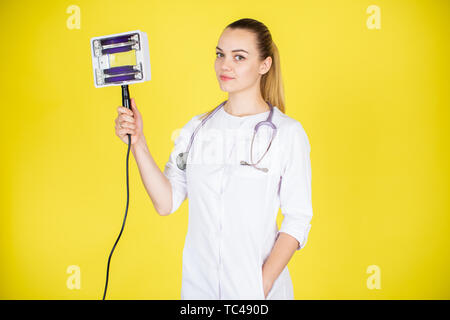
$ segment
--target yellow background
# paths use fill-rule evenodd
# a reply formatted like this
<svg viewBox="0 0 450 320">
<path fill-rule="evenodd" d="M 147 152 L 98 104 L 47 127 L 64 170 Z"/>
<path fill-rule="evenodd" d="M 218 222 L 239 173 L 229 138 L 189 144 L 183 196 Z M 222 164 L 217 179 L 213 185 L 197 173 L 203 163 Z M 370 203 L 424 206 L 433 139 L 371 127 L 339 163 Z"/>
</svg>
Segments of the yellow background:
<svg viewBox="0 0 450 320">
<path fill-rule="evenodd" d="M 293 280 L 296 299 L 450 299 L 449 182 L 449 1 L 199 1 L 3 1 L 0 7 L 2 112 L 0 130 L 2 141 L 1 172 L 0 261 L 0 299 L 102 299 L 107 259 L 121 226 L 126 206 L 125 162 L 127 146 L 114 135 L 114 123 L 121 100 L 120 87 L 94 88 L 89 39 L 93 37 L 136 30 L 148 32 L 153 80 L 130 86 L 130 92 L 144 118 L 144 131 L 153 157 L 162 170 L 173 147 L 173 134 L 195 115 L 208 111 L 226 98 L 226 93 L 221 91 L 214 71 L 215 47 L 221 32 L 227 24 L 244 17 L 260 20 L 268 26 L 280 51 L 286 95 L 286 113 L 302 123 L 311 142 L 313 217 L 311 230 L 306 247 L 295 253 L 288 266 Z M 112 258 L 107 299 L 180 299 L 182 254 L 188 219 L 188 200 L 172 216 L 162 217 L 156 213 L 141 181 L 134 158 L 130 153 L 130 202 L 126 227 Z M 66 285 L 69 265 L 80 266 L 82 288 L 70 290 Z M 381 30 L 369 29 L 365 24 L 370 15 L 365 11 L 372 4 L 381 9 Z M 81 29 L 67 28 L 69 5 L 78 5 L 81 11 Z M 381 289 L 369 289 L 366 284 L 371 264 L 380 267 Z"/>
</svg>

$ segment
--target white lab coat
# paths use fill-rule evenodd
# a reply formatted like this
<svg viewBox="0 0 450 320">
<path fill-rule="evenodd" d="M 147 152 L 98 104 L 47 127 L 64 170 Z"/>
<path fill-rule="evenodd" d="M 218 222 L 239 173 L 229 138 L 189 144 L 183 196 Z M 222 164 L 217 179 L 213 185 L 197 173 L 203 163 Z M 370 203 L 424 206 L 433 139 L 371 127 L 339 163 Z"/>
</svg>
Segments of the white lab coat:
<svg viewBox="0 0 450 320">
<path fill-rule="evenodd" d="M 278 130 L 269 150 L 258 166 L 270 168 L 267 174 L 250 166 L 239 165 L 241 160 L 250 161 L 250 146 L 255 124 L 266 119 L 270 111 L 253 115 L 240 117 L 229 114 L 222 108 L 206 122 L 195 137 L 187 159 L 186 172 L 177 168 L 176 157 L 181 152 L 185 152 L 193 132 L 200 122 L 202 114 L 194 116 L 181 130 L 164 170 L 172 186 L 173 205 L 171 214 L 177 210 L 185 199 L 189 199 L 189 220 L 183 255 L 181 299 L 264 299 L 262 268 L 280 232 L 285 232 L 299 241 L 298 250 L 304 247 L 307 241 L 312 216 L 310 146 L 307 135 L 299 121 L 289 117 L 275 107 L 272 120 Z M 274 283 L 266 299 L 294 299 L 292 279 L 286 266 Z M 268 126 L 261 126 L 254 142 L 253 162 L 257 161 L 269 145 L 271 130 Z M 279 231 L 275 220 L 280 207 L 284 218 Z"/>
</svg>

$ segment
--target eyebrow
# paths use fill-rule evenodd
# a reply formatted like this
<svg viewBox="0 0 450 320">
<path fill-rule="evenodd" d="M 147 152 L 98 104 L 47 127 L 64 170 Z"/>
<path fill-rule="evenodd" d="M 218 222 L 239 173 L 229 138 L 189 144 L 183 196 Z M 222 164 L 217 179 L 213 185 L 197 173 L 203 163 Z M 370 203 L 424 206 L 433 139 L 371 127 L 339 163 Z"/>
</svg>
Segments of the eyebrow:
<svg viewBox="0 0 450 320">
<path fill-rule="evenodd" d="M 237 52 L 242 51 L 247 53 L 247 54 L 249 53 L 245 50 L 241 49 L 234 49 L 236 50 L 232 50 L 232 52 Z M 221 51 L 224 51 L 219 47 L 218 46 L 215 48 Z"/>
</svg>

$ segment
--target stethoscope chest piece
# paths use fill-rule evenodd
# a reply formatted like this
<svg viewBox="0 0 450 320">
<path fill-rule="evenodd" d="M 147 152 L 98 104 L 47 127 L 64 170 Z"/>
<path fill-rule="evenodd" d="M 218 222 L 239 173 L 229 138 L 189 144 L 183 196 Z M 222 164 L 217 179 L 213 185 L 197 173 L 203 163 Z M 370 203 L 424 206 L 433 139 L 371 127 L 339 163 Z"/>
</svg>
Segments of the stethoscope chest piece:
<svg viewBox="0 0 450 320">
<path fill-rule="evenodd" d="M 183 152 L 179 154 L 176 159 L 177 165 L 180 170 L 185 170 L 187 161 L 188 153 L 189 152 Z"/>
</svg>

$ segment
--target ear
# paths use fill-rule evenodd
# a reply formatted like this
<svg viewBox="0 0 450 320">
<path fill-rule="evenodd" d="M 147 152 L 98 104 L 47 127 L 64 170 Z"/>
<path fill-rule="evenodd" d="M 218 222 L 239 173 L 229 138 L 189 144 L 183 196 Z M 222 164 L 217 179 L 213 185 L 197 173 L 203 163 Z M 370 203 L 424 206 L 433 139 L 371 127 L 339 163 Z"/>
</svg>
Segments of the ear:
<svg viewBox="0 0 450 320">
<path fill-rule="evenodd" d="M 268 72 L 270 69 L 272 62 L 272 57 L 268 56 L 261 64 L 260 67 L 260 71 L 262 75 Z"/>
</svg>

